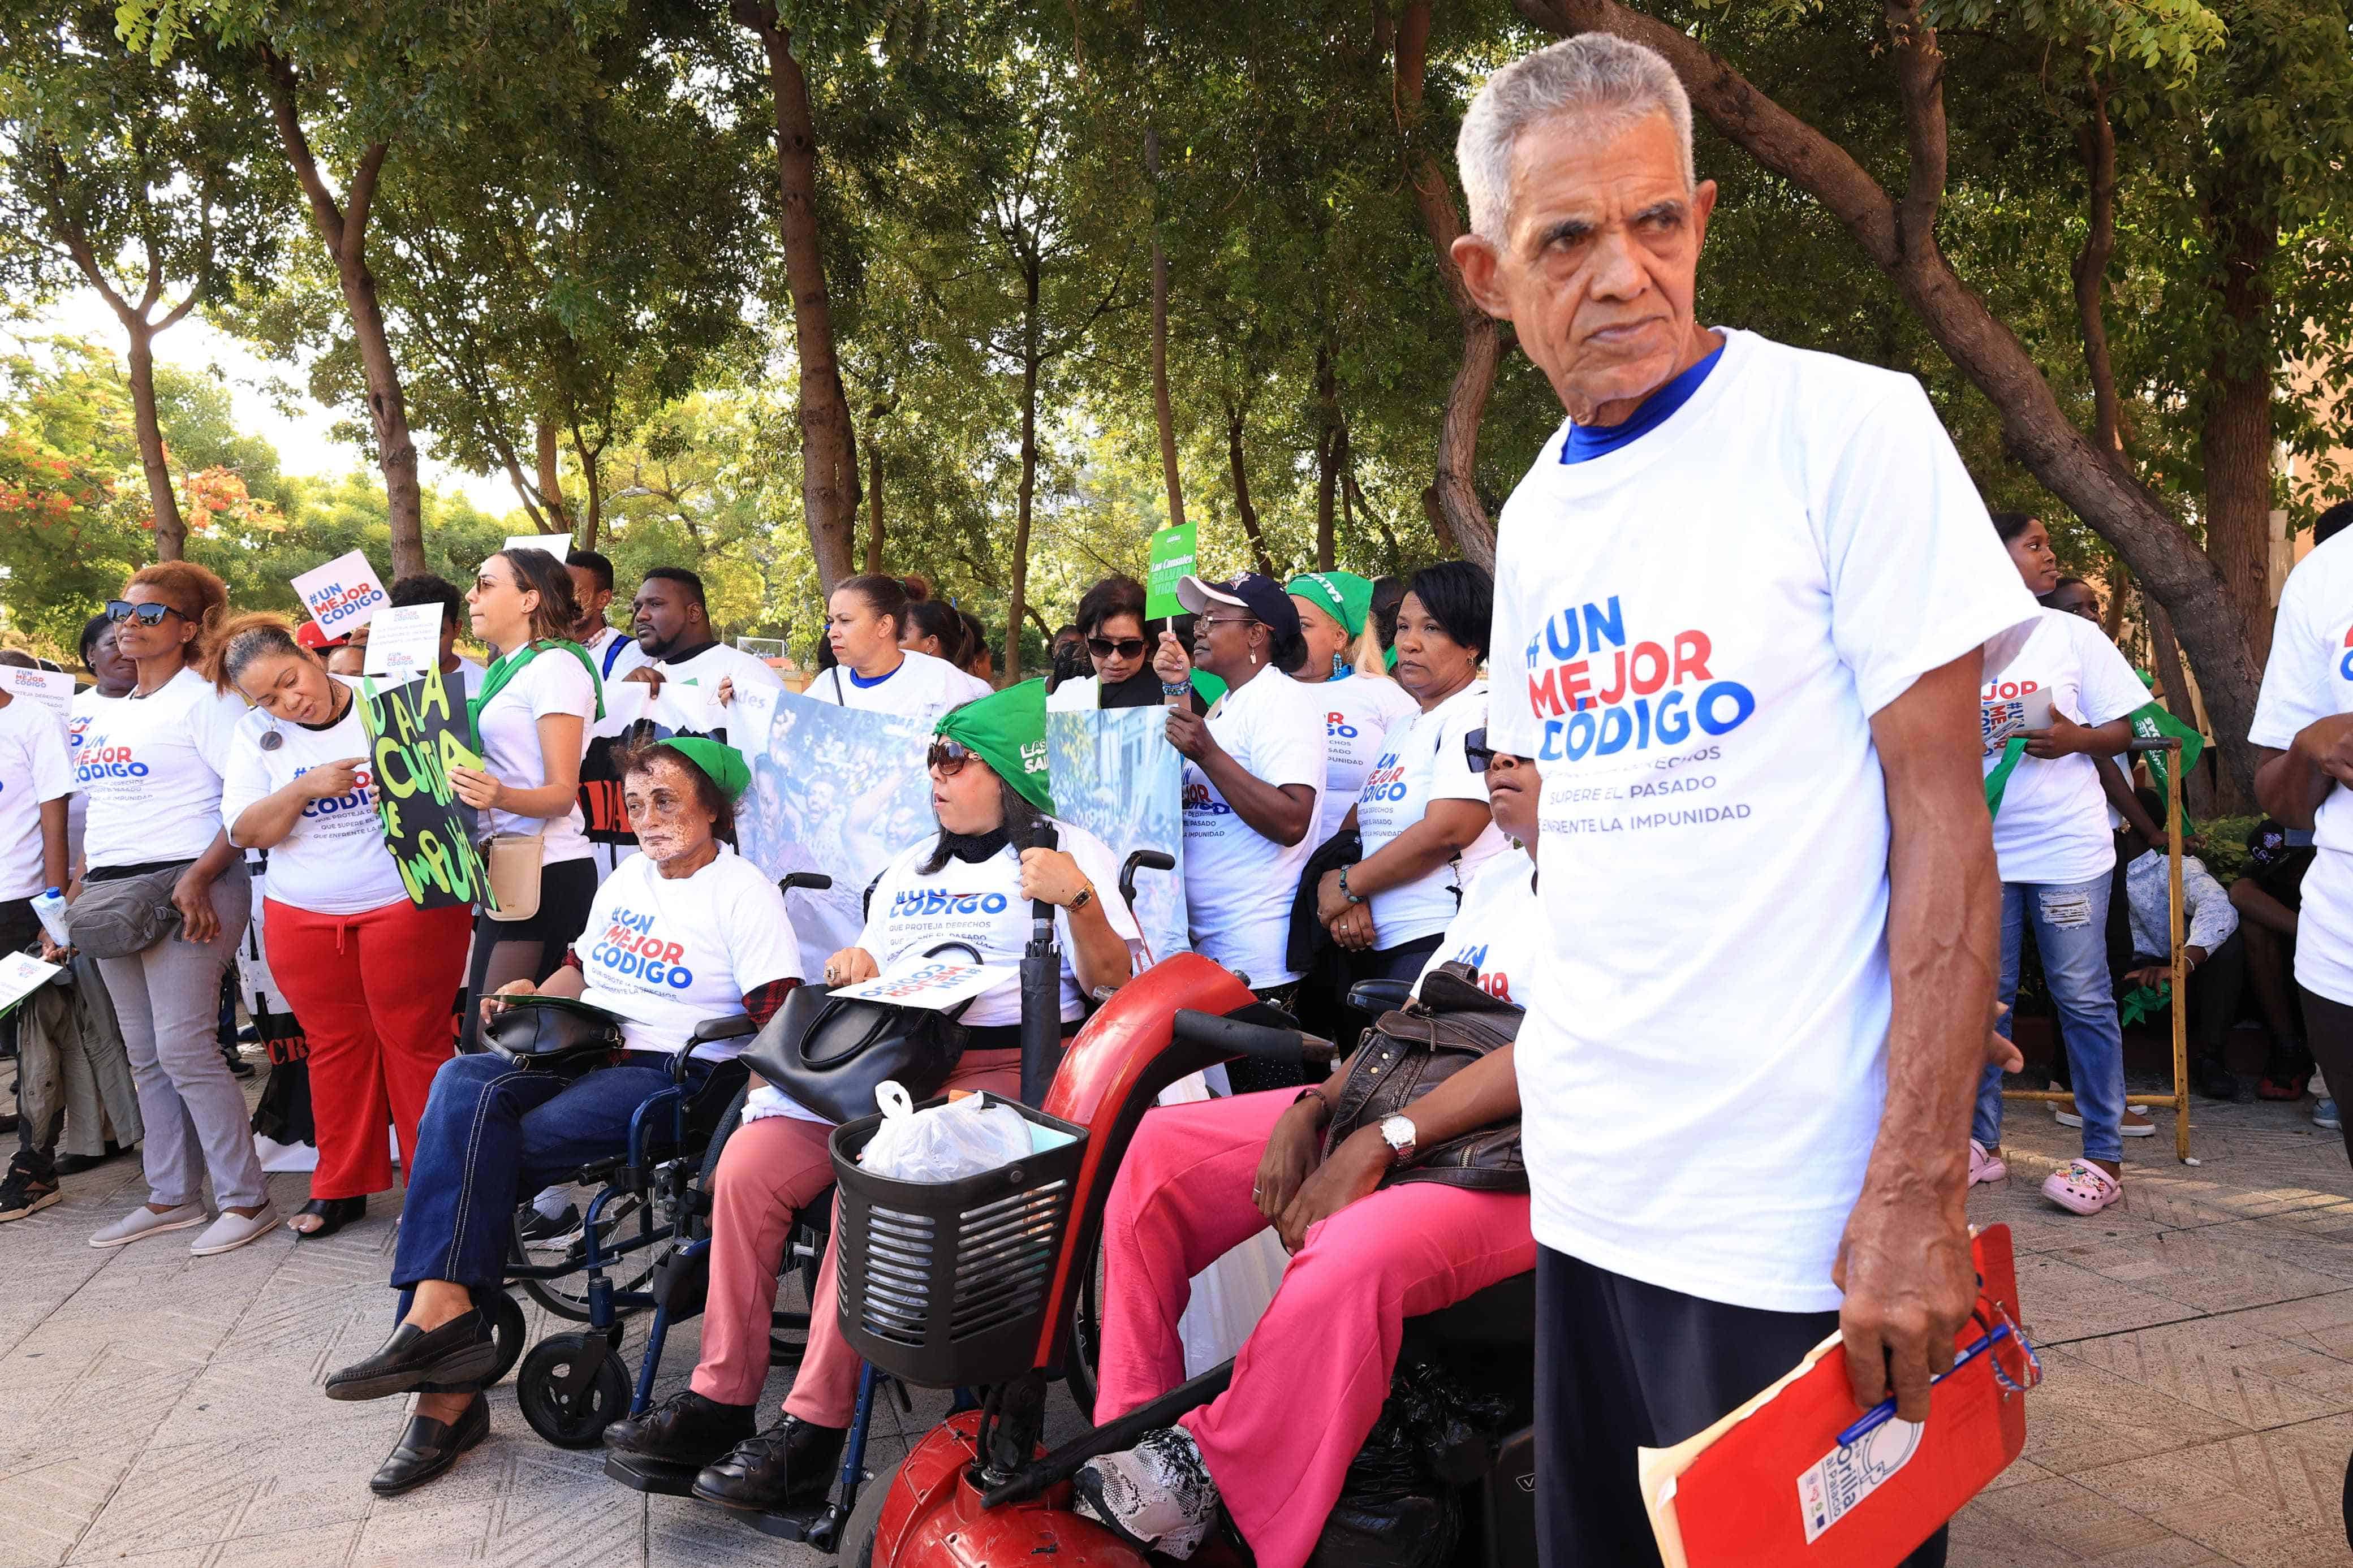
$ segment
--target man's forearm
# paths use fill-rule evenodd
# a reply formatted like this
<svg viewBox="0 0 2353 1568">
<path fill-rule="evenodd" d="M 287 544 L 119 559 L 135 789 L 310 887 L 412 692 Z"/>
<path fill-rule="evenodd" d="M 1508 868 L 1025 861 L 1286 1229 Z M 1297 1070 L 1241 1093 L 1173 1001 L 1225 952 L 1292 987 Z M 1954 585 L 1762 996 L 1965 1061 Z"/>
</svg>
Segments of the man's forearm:
<svg viewBox="0 0 2353 1568">
<path fill-rule="evenodd" d="M 1997 982 L 2000 885 L 1989 836 L 1968 833 L 1962 824 L 1940 822 L 1931 807 L 1907 824 L 1899 815 L 1891 836 L 1888 942 L 1892 997 L 1885 1107 L 1873 1156 L 1874 1173 L 1905 1173 L 1940 1198 L 1958 1205 L 1965 1193 L 1967 1139 Z"/>
<path fill-rule="evenodd" d="M 2288 827 L 2311 829 L 2318 807 L 2334 782 L 2305 753 L 2301 743 L 2284 752 L 2256 747 L 2255 788 L 2259 807 Z"/>
</svg>

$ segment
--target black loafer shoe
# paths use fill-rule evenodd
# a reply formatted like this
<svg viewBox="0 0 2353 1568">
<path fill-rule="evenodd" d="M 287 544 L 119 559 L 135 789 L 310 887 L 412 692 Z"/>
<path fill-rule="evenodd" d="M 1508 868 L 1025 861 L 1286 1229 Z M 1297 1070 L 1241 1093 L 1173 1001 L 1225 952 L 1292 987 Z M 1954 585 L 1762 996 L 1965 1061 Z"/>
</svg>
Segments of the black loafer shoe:
<svg viewBox="0 0 2353 1568">
<path fill-rule="evenodd" d="M 377 1353 L 331 1373 L 324 1387 L 328 1398 L 347 1401 L 366 1400 L 409 1393 L 429 1385 L 449 1390 L 479 1385 L 497 1365 L 498 1350 L 488 1319 L 478 1308 L 432 1331 L 423 1331 L 406 1322 L 399 1325 Z"/>
<path fill-rule="evenodd" d="M 620 1420 L 604 1429 L 607 1476 L 637 1490 L 689 1495 L 698 1471 L 722 1458 L 755 1431 L 755 1406 L 719 1404 L 690 1390 L 681 1391 L 641 1415 Z"/>
<path fill-rule="evenodd" d="M 487 1399 L 478 1394 L 464 1412 L 453 1424 L 413 1415 L 397 1444 L 370 1480 L 370 1490 L 380 1496 L 396 1495 L 434 1479 L 450 1468 L 459 1455 L 480 1443 L 490 1432 Z"/>
<path fill-rule="evenodd" d="M 702 1469 L 694 1479 L 693 1496 L 741 1511 L 771 1512 L 819 1501 L 830 1490 L 847 1436 L 846 1429 L 819 1426 L 788 1415 L 778 1424 L 738 1444 L 727 1456 Z"/>
</svg>

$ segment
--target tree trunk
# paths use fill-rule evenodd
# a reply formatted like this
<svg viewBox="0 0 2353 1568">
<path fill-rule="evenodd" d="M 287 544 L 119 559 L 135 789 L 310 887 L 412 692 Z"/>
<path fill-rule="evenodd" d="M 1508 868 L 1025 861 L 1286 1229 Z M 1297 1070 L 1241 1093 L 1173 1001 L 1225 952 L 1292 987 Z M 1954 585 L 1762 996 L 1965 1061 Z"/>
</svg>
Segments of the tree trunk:
<svg viewBox="0 0 2353 1568">
<path fill-rule="evenodd" d="M 867 444 L 870 475 L 868 490 L 869 523 L 863 569 L 869 575 L 881 574 L 883 569 L 885 530 L 882 465 L 882 456 L 879 443 L 871 428 Z"/>
<path fill-rule="evenodd" d="M 593 447 L 580 441 L 576 428 L 575 434 L 575 455 L 580 464 L 585 491 L 585 506 L 575 534 L 575 548 L 590 551 L 598 549 L 601 517 L 601 487 L 600 469 L 601 446 Z"/>
<path fill-rule="evenodd" d="M 1166 259 L 1161 236 L 1158 195 L 1159 159 L 1156 130 L 1146 128 L 1145 155 L 1153 204 L 1152 221 L 1151 283 L 1152 294 L 1151 368 L 1155 408 L 1170 526 L 1182 526 L 1186 521 L 1167 373 L 1168 278 Z"/>
<path fill-rule="evenodd" d="M 1501 356 L 1501 327 L 1472 300 L 1451 255 L 1451 246 L 1463 231 L 1443 163 L 1430 152 L 1412 145 L 1423 114 L 1423 89 L 1431 15 L 1430 0 L 1410 0 L 1398 16 L 1396 33 L 1395 98 L 1406 139 L 1404 161 L 1416 207 L 1432 245 L 1445 289 L 1457 311 L 1463 340 L 1462 356 L 1444 405 L 1432 483 L 1425 492 L 1425 507 L 1442 544 L 1452 553 L 1492 570 L 1494 557 L 1494 531 L 1474 489 L 1476 438 Z"/>
<path fill-rule="evenodd" d="M 2209 402 L 2200 429 L 2207 552 L 2214 561 L 2258 666 L 2268 656 L 2273 619 L 2269 579 L 2274 443 L 2273 377 L 2274 356 L 2269 331 L 2270 294 L 2262 275 L 2276 244 L 2277 214 L 2266 193 L 2251 187 L 2261 178 L 2244 171 L 2244 157 L 2226 141 L 2220 153 L 2227 165 L 2210 206 L 2210 222 L 2224 253 L 2218 291 L 2223 337 L 2208 369 Z"/>
<path fill-rule="evenodd" d="M 562 491 L 559 463 L 559 434 L 552 421 L 534 420 L 536 450 L 536 484 L 541 505 L 546 513 L 543 531 L 552 533 L 571 533 L 575 527 Z M 596 548 L 592 542 L 584 544 L 583 548 Z"/>
<path fill-rule="evenodd" d="M 1020 443 L 1020 476 L 1018 493 L 1017 527 L 1011 565 L 1009 612 L 1007 618 L 1004 668 L 1008 686 L 1021 679 L 1019 627 L 1027 605 L 1027 580 L 1037 459 L 1036 422 L 1039 383 L 1042 361 L 1040 306 L 1042 264 L 1033 257 L 1028 260 L 1025 279 L 1024 352 Z"/>
<path fill-rule="evenodd" d="M 1335 510 L 1338 473 L 1343 449 L 1343 437 L 1338 414 L 1336 383 L 1328 345 L 1319 345 L 1316 356 L 1316 376 L 1319 403 L 1319 430 L 1316 447 L 1318 469 L 1316 531 L 1316 569 L 1327 573 L 1336 566 Z"/>
<path fill-rule="evenodd" d="M 780 24 L 776 5 L 731 0 L 732 17 L 761 38 L 765 53 L 777 123 L 779 214 L 787 285 L 792 296 L 796 349 L 799 365 L 798 421 L 802 434 L 805 518 L 823 593 L 829 595 L 835 585 L 853 574 L 856 480 L 850 435 L 850 416 L 836 353 L 816 209 L 816 139 L 807 83 L 790 49 L 790 31 Z"/>
<path fill-rule="evenodd" d="M 154 548 L 157 561 L 172 561 L 184 559 L 186 530 L 174 490 L 156 410 L 151 328 L 145 321 L 125 318 L 130 335 L 128 372 L 137 439 L 153 514 Z"/>
<path fill-rule="evenodd" d="M 1244 444 L 1246 411 L 1240 404 L 1228 405 L 1227 430 L 1230 474 L 1239 518 L 1253 552 L 1257 571 L 1271 578 L 1278 575 L 1248 489 Z"/>
<path fill-rule="evenodd" d="M 1846 227 L 1951 359 L 2000 412 L 2007 451 L 2100 532 L 2127 563 L 2145 593 L 2168 611 L 2184 651 L 2193 659 L 2229 769 L 2242 786 L 2252 790 L 2252 760 L 2244 740 L 2253 717 L 2259 671 L 2222 575 L 2168 508 L 2073 424 L 2035 361 L 2013 331 L 1960 280 L 1936 244 L 1933 227 L 1945 184 L 1946 130 L 1941 93 L 1942 61 L 1934 33 L 1904 0 L 1889 0 L 1889 57 L 1899 89 L 1909 146 L 1909 182 L 1899 204 L 1841 147 L 1768 98 L 1697 38 L 1610 0 L 1514 0 L 1523 16 L 1556 32 L 1608 31 L 1653 47 L 1672 64 L 1696 107 L 1718 131 L 1770 171 L 1815 196 Z"/>
</svg>

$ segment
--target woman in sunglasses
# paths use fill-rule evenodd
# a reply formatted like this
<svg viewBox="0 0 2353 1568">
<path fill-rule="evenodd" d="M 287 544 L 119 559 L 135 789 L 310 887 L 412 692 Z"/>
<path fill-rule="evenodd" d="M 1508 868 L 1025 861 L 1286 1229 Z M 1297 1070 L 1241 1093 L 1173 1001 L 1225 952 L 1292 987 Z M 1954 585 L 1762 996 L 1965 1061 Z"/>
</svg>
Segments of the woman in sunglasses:
<svg viewBox="0 0 2353 1568">
<path fill-rule="evenodd" d="M 91 1246 L 112 1248 L 153 1235 L 205 1226 L 190 1249 L 198 1256 L 226 1252 L 259 1238 L 276 1223 L 251 1136 L 245 1097 L 216 1043 L 221 981 L 248 923 L 251 895 L 249 876 L 221 820 L 223 784 L 246 705 L 197 671 L 227 601 L 221 579 L 195 563 L 169 561 L 139 569 L 108 607 L 120 652 L 136 665 L 137 679 L 125 699 L 75 712 L 69 735 L 77 784 L 89 796 L 82 907 L 102 893 L 108 901 L 167 897 L 174 917 L 160 936 L 141 951 L 97 960 L 126 1042 L 145 1130 L 142 1153 L 149 1200 L 91 1237 Z M 220 1213 L 208 1223 L 201 1186 L 208 1173 Z"/>
<path fill-rule="evenodd" d="M 1068 1030 L 1082 1017 L 1085 997 L 1125 984 L 1142 945 L 1138 928 L 1116 889 L 1118 864 L 1107 847 L 1086 831 L 1054 820 L 1044 757 L 1044 682 L 1033 680 L 955 710 L 940 720 L 928 760 L 938 832 L 901 854 L 876 882 L 860 941 L 828 959 L 823 981 L 836 986 L 871 978 L 950 942 L 968 944 L 985 964 L 1018 965 L 1029 934 L 1034 899 L 1054 904 L 1061 957 L 1060 1016 Z M 809 1342 L 779 1422 L 754 1435 L 756 1402 L 768 1371 L 771 1312 L 783 1249 L 797 1213 L 832 1185 L 828 1124 L 765 1084 L 754 1090 L 713 1174 L 713 1240 L 700 1362 L 687 1388 L 645 1415 L 607 1429 L 607 1447 L 667 1468 L 700 1468 L 693 1495 L 744 1511 L 767 1511 L 815 1500 L 831 1485 L 855 1403 L 860 1362 L 837 1330 L 835 1256 L 827 1250 L 811 1308 Z M 947 1089 L 1018 1093 L 1021 1001 L 1011 981 L 977 997 L 961 1018 L 972 1035 Z"/>
<path fill-rule="evenodd" d="M 1128 1448 L 1093 1460 L 1074 1478 L 1082 1509 L 1127 1537 L 1179 1558 L 1189 1554 L 1223 1503 L 1263 1568 L 1299 1568 L 1313 1552 L 1348 1468 L 1381 1410 L 1405 1317 L 1431 1312 L 1535 1265 L 1527 1194 L 1411 1181 L 1378 1186 L 1393 1167 L 1465 1132 L 1517 1118 L 1520 1098 L 1507 1046 L 1412 1103 L 1401 1150 L 1383 1135 L 1390 1122 L 1355 1131 L 1324 1157 L 1321 1144 L 1345 1067 L 1316 1091 L 1279 1090 L 1151 1110 L 1145 1115 L 1113 1185 L 1104 1223 L 1106 1310 L 1094 1420 L 1104 1424 L 1175 1388 L 1187 1375 L 1178 1325 L 1194 1273 L 1271 1226 L 1293 1255 L 1272 1300 L 1240 1353 L 1228 1392 Z M 1498 824 L 1527 851 L 1497 855 L 1477 877 L 1421 975 L 1451 960 L 1466 963 L 1488 994 L 1523 1006 L 1545 930 L 1535 898 L 1537 772 L 1526 760 L 1485 751 L 1483 732 L 1474 734 Z"/>
<path fill-rule="evenodd" d="M 1147 662 L 1152 648 L 1145 634 L 1146 593 L 1143 584 L 1123 574 L 1098 581 L 1080 601 L 1075 620 L 1093 674 L 1060 683 L 1048 697 L 1050 711 L 1079 711 L 1161 705 L 1167 700 L 1160 679 Z M 1189 700 L 1197 711 L 1207 711 L 1197 693 Z"/>
<path fill-rule="evenodd" d="M 1297 610 L 1308 658 L 1293 679 L 1314 689 L 1326 720 L 1327 771 L 1317 843 L 1339 833 L 1392 724 L 1419 711 L 1415 700 L 1387 675 L 1385 650 L 1369 613 L 1375 584 L 1358 574 L 1335 571 L 1303 574 L 1289 581 L 1285 589 Z"/>
<path fill-rule="evenodd" d="M 1457 911 L 1460 883 L 1504 845 L 1493 819 L 1484 776 L 1465 763 L 1464 737 L 1486 725 L 1487 685 L 1480 677 L 1493 612 L 1493 580 L 1483 567 L 1450 561 L 1417 572 L 1398 609 L 1397 680 L 1419 705 L 1419 712 L 1391 726 L 1346 820 L 1362 835 L 1362 857 L 1356 864 L 1325 873 L 1318 885 L 1318 915 L 1341 948 L 1351 954 L 1349 981 L 1417 975 Z"/>
</svg>

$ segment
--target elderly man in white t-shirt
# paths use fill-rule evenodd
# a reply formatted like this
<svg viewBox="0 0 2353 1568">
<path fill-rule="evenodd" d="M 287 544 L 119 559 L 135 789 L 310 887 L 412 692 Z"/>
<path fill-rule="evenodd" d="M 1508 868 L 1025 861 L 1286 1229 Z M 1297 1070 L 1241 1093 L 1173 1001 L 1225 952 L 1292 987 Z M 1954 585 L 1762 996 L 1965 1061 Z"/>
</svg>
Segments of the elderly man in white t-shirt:
<svg viewBox="0 0 2353 1568">
<path fill-rule="evenodd" d="M 1546 1568 L 1616 1568 L 1659 1561 L 1636 1485 L 1635 1451 L 1694 1436 L 1841 1331 L 1858 1405 L 1895 1393 L 1903 1417 L 1920 1420 L 1976 1295 L 1964 1207 L 1966 1129 L 1994 999 L 1999 891 L 1978 755 L 1981 649 L 2038 615 L 1922 389 L 1910 378 L 1695 321 L 1694 279 L 1716 188 L 1693 176 L 1688 100 L 1664 60 L 1637 44 L 1589 34 L 1527 57 L 1493 76 L 1466 115 L 1457 147 L 1473 227 L 1453 248 L 1474 298 L 1514 328 L 1569 414 L 1506 504 L 1500 522 L 1489 743 L 1536 761 L 1544 780 L 1538 861 L 1547 940 L 1517 1048 L 1539 1264 L 1538 1508 Z M 1941 1531 L 1913 1560 L 1942 1562 Z"/>
</svg>

